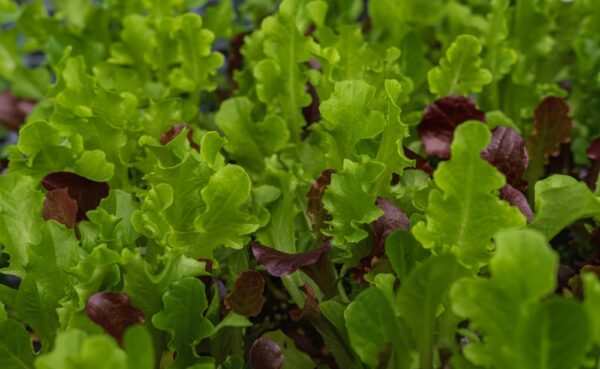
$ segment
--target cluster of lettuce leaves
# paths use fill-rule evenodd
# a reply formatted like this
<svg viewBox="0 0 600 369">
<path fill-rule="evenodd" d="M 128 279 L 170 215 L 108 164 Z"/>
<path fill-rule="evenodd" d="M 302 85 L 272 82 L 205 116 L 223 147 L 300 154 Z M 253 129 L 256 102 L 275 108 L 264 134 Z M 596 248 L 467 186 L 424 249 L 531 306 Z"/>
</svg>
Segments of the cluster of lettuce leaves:
<svg viewBox="0 0 600 369">
<path fill-rule="evenodd" d="M 0 284 L 0 367 L 48 369 L 102 368 L 121 369 L 284 369 L 342 368 L 563 369 L 598 368 L 600 357 L 600 283 L 595 273 L 581 271 L 578 294 L 556 291 L 560 255 L 548 243 L 573 222 L 585 219 L 585 234 L 591 234 L 600 216 L 600 197 L 590 184 L 562 174 L 547 175 L 548 162 L 568 140 L 577 165 L 591 165 L 585 150 L 600 130 L 600 9 L 596 0 L 326 0 L 258 0 L 209 2 L 200 0 L 35 0 L 22 3 L 0 0 L 0 87 L 17 98 L 37 101 L 19 132 L 18 143 L 1 148 L 9 165 L 0 177 L 0 273 L 19 282 Z M 525 166 L 511 181 L 508 172 L 481 155 L 501 127 L 509 127 L 527 148 Z M 295 324 L 312 327 L 307 338 L 321 342 L 323 356 L 310 355 L 276 323 L 258 314 L 283 294 Z M 486 119 L 462 119 L 442 133 L 426 117 L 445 107 L 444 102 L 459 101 L 486 112 Z M 109 192 L 101 196 L 89 185 L 50 186 L 57 173 L 108 186 Z M 390 207 L 407 218 L 381 236 Z M 519 202 L 500 195 L 509 182 Z M 91 210 L 85 207 L 86 196 L 98 198 Z"/>
</svg>

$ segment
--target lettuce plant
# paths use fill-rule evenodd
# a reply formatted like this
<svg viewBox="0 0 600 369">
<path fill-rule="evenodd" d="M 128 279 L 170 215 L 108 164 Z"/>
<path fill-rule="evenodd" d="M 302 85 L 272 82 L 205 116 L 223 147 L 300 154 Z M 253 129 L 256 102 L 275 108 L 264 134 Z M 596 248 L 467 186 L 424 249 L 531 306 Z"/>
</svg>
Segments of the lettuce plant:
<svg viewBox="0 0 600 369">
<path fill-rule="evenodd" d="M 597 184 L 600 171 L 600 9 L 596 0 L 219 0 L 29 0 L 0 0 L 0 369 L 591 369 L 600 367 L 600 195 Z"/>
</svg>

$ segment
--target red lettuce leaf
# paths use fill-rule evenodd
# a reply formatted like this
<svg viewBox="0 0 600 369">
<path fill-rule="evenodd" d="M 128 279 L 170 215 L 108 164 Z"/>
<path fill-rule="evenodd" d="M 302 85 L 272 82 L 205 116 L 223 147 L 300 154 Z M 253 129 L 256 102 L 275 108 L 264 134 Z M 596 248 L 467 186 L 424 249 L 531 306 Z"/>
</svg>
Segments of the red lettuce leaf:
<svg viewBox="0 0 600 369">
<path fill-rule="evenodd" d="M 362 258 L 358 266 L 352 270 L 353 276 L 360 284 L 367 284 L 363 276 L 368 273 L 385 253 L 385 242 L 388 236 L 394 231 L 400 229 L 408 230 L 410 226 L 409 220 L 406 214 L 401 209 L 391 202 L 382 198 L 378 198 L 376 202 L 377 206 L 385 213 L 371 224 L 372 229 L 373 241 L 371 251 L 368 256 Z"/>
<path fill-rule="evenodd" d="M 279 369 L 283 366 L 284 360 L 284 356 L 279 345 L 275 342 L 266 338 L 261 337 L 253 342 L 249 354 L 249 362 L 253 369 Z"/>
<path fill-rule="evenodd" d="M 319 121 L 321 117 L 319 109 L 320 101 L 318 94 L 315 87 L 311 84 L 307 82 L 307 91 L 311 97 L 311 104 L 302 108 L 302 112 L 305 120 L 307 122 L 307 126 L 304 127 L 304 130 L 307 132 L 308 125 Z"/>
<path fill-rule="evenodd" d="M 527 175 L 529 186 L 530 196 L 533 196 L 533 185 L 544 174 L 544 167 L 548 162 L 548 158 L 559 154 L 561 144 L 570 141 L 570 132 L 573 125 L 573 121 L 569 116 L 569 106 L 562 98 L 554 96 L 549 96 L 544 99 L 534 111 L 534 120 L 533 131 L 526 141 L 526 146 L 530 159 L 530 163 Z"/>
<path fill-rule="evenodd" d="M 76 200 L 70 197 L 67 188 L 57 188 L 46 193 L 44 204 L 44 210 L 43 215 L 45 220 L 49 220 L 52 219 L 70 228 L 74 228 L 77 220 L 77 216 L 78 206 Z"/>
<path fill-rule="evenodd" d="M 14 96 L 8 91 L 0 92 L 0 123 L 7 129 L 16 131 L 24 123 L 26 118 L 31 112 L 36 103 L 36 100 L 31 100 L 21 99 Z"/>
<path fill-rule="evenodd" d="M 310 321 L 315 321 L 321 319 L 321 314 L 318 301 L 315 296 L 313 289 L 307 283 L 302 286 L 307 296 L 304 306 L 300 309 L 294 309 L 289 311 L 289 314 L 292 320 L 297 321 L 302 319 L 306 319 Z"/>
<path fill-rule="evenodd" d="M 431 156 L 447 159 L 450 157 L 450 145 L 452 141 L 454 132 L 457 126 L 465 121 L 472 120 L 485 121 L 485 113 L 477 109 L 474 102 L 469 98 L 463 96 L 451 95 L 435 101 L 426 108 L 422 119 L 418 127 L 420 138 L 426 152 Z"/>
<path fill-rule="evenodd" d="M 97 208 L 101 200 L 109 195 L 109 185 L 105 182 L 97 182 L 70 172 L 55 172 L 45 176 L 42 180 L 42 185 L 46 190 L 51 191 L 56 189 L 67 188 L 70 197 L 76 201 L 78 206 L 76 221 L 87 220 L 86 212 Z"/>
<path fill-rule="evenodd" d="M 175 138 L 186 128 L 188 129 L 187 134 L 187 138 L 189 143 L 192 148 L 199 152 L 201 147 L 193 140 L 193 128 L 186 124 L 174 124 L 171 129 L 163 134 L 160 139 L 160 144 L 165 145 L 171 141 Z"/>
<path fill-rule="evenodd" d="M 518 208 L 523 214 L 526 218 L 528 222 L 532 221 L 534 215 L 525 195 L 520 191 L 509 184 L 506 184 L 500 191 L 500 198 L 508 202 L 512 205 Z"/>
<path fill-rule="evenodd" d="M 485 150 L 481 153 L 481 157 L 493 165 L 506 176 L 507 183 L 516 188 L 522 189 L 526 189 L 526 182 L 522 179 L 529 162 L 529 157 L 526 149 L 524 140 L 514 129 L 500 126 L 494 129 L 490 143 Z"/>
<path fill-rule="evenodd" d="M 99 292 L 93 295 L 88 299 L 86 307 L 86 314 L 93 322 L 101 326 L 105 332 L 113 337 L 121 344 L 123 335 L 127 328 L 136 324 L 143 324 L 145 321 L 142 311 L 131 305 L 130 299 L 127 294 L 120 292 L 119 293 L 106 291 L 104 292 Z"/>
<path fill-rule="evenodd" d="M 592 190 L 596 190 L 596 184 L 600 170 L 600 137 L 592 141 L 586 152 L 587 157 L 590 161 L 590 165 L 586 172 L 584 179 L 585 181 Z"/>
<path fill-rule="evenodd" d="M 264 302 L 263 295 L 264 291 L 265 281 L 261 273 L 254 270 L 248 270 L 238 276 L 232 291 L 225 300 L 225 303 L 236 313 L 248 317 L 253 317 L 259 315 L 262 309 Z"/>
<path fill-rule="evenodd" d="M 335 173 L 335 169 L 325 169 L 317 179 L 312 181 L 311 187 L 307 195 L 308 204 L 307 207 L 307 214 L 311 222 L 315 239 L 318 241 L 323 241 L 323 236 L 321 232 L 321 229 L 326 227 L 325 222 L 332 219 L 325 209 L 322 201 L 325 191 L 331 182 L 331 176 Z"/>
<path fill-rule="evenodd" d="M 255 243 L 251 246 L 253 255 L 258 263 L 264 266 L 268 273 L 273 276 L 279 277 L 288 275 L 303 267 L 306 267 L 317 263 L 321 257 L 323 255 L 329 251 L 330 247 L 329 242 L 325 242 L 323 246 L 317 249 L 294 254 L 290 254 L 268 247 Z"/>
<path fill-rule="evenodd" d="M 432 175 L 434 170 L 429 163 L 427 159 L 418 154 L 411 150 L 405 147 L 403 147 L 406 157 L 412 160 L 415 160 L 415 164 L 414 168 L 417 169 L 421 170 L 431 175 L 431 173 Z"/>
<path fill-rule="evenodd" d="M 375 251 L 375 256 L 382 256 L 384 253 L 384 244 L 389 234 L 396 230 L 400 229 L 409 230 L 409 220 L 406 214 L 398 206 L 387 200 L 379 197 L 376 202 L 377 206 L 385 213 L 372 224 L 373 240 L 373 251 Z"/>
</svg>

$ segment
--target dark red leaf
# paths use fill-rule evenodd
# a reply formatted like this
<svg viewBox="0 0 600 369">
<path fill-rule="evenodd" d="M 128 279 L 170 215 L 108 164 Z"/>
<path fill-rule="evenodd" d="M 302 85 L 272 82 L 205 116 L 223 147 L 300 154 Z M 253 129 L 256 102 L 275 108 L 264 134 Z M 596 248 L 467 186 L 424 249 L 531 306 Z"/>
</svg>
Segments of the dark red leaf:
<svg viewBox="0 0 600 369">
<path fill-rule="evenodd" d="M 309 284 L 304 284 L 302 287 L 306 293 L 307 299 L 306 297 L 305 303 L 302 309 L 295 309 L 290 311 L 289 314 L 293 321 L 298 321 L 304 319 L 311 321 L 319 320 L 321 318 L 321 314 L 318 301 L 317 300 L 312 289 Z"/>
<path fill-rule="evenodd" d="M 179 135 L 184 129 L 188 128 L 187 134 L 187 138 L 189 143 L 192 148 L 199 152 L 201 147 L 193 140 L 193 128 L 186 124 L 174 124 L 170 130 L 163 134 L 160 140 L 161 145 L 165 145 L 171 141 Z"/>
<path fill-rule="evenodd" d="M 288 275 L 294 272 L 300 268 L 308 266 L 316 263 L 322 255 L 329 251 L 330 245 L 327 241 L 323 246 L 317 249 L 295 254 L 290 254 L 279 251 L 273 248 L 264 246 L 254 242 L 251 247 L 253 255 L 258 263 L 264 266 L 268 273 L 273 276 L 279 277 Z"/>
<path fill-rule="evenodd" d="M 430 155 L 445 159 L 450 158 L 450 147 L 455 129 L 460 124 L 469 120 L 485 121 L 485 113 L 477 109 L 474 102 L 468 97 L 451 95 L 435 101 L 426 108 L 422 119 L 418 127 L 420 138 L 426 152 Z"/>
<path fill-rule="evenodd" d="M 384 253 L 384 246 L 387 236 L 394 231 L 400 229 L 409 230 L 409 220 L 406 214 L 401 209 L 391 202 L 382 198 L 378 198 L 376 202 L 377 206 L 385 213 L 372 224 L 373 238 L 373 243 L 372 256 L 381 257 Z"/>
<path fill-rule="evenodd" d="M 103 198 L 107 197 L 109 193 L 109 185 L 105 182 L 97 182 L 70 172 L 57 172 L 46 175 L 42 180 L 42 185 L 46 190 L 51 191 L 56 189 L 67 188 L 70 197 L 76 201 L 78 206 L 76 221 L 87 220 L 86 212 L 95 209 Z"/>
<path fill-rule="evenodd" d="M 568 288 L 569 286 L 569 280 L 577 274 L 570 266 L 564 264 L 560 264 L 558 268 L 557 275 L 557 284 L 556 293 L 562 293 L 563 289 Z"/>
<path fill-rule="evenodd" d="M 490 143 L 486 149 L 481 153 L 481 157 L 493 165 L 506 176 L 507 183 L 516 188 L 522 189 L 526 189 L 526 183 L 522 178 L 528 165 L 529 159 L 528 153 L 525 147 L 525 143 L 521 136 L 512 128 L 500 126 L 494 129 Z"/>
<path fill-rule="evenodd" d="M 592 161 L 600 161 L 600 136 L 592 141 L 586 152 L 588 159 Z"/>
<path fill-rule="evenodd" d="M 405 147 L 403 147 L 406 157 L 412 160 L 415 160 L 415 164 L 414 168 L 425 171 L 426 173 L 431 174 L 432 174 L 434 170 L 433 169 L 426 158 L 425 158 L 411 150 Z"/>
<path fill-rule="evenodd" d="M 21 99 L 14 96 L 8 91 L 5 91 L 0 94 L 0 124 L 3 124 L 7 129 L 16 131 L 24 123 L 27 116 L 33 109 L 37 101 L 31 100 Z"/>
<path fill-rule="evenodd" d="M 238 276 L 232 291 L 225 300 L 225 303 L 232 308 L 235 313 L 245 316 L 252 317 L 259 315 L 262 309 L 264 301 L 263 296 L 265 281 L 261 273 L 254 270 L 248 270 Z"/>
<path fill-rule="evenodd" d="M 520 191 L 509 184 L 506 184 L 500 191 L 500 198 L 508 202 L 512 205 L 518 208 L 523 214 L 526 218 L 528 222 L 532 221 L 534 215 L 525 195 Z"/>
<path fill-rule="evenodd" d="M 249 361 L 253 369 L 279 369 L 283 366 L 284 360 L 284 356 L 278 344 L 276 342 L 262 337 L 256 340 L 255 340 L 251 347 L 249 354 Z"/>
<path fill-rule="evenodd" d="M 120 343 L 121 343 L 124 332 L 129 327 L 136 324 L 141 324 L 145 322 L 144 316 L 140 310 L 131 305 L 128 295 L 121 292 L 119 293 L 106 291 L 97 293 L 91 296 L 87 302 L 86 311 L 87 316 L 95 323 L 101 326 L 105 332 L 113 337 Z"/>
<path fill-rule="evenodd" d="M 547 97 L 539 104 L 534 113 L 534 121 L 533 130 L 527 141 L 527 148 L 531 157 L 536 157 L 541 156 L 547 159 L 550 155 L 554 155 L 558 154 L 561 143 L 569 142 L 570 138 L 570 132 L 573 124 L 572 120 L 569 116 L 569 106 L 562 98 L 554 96 Z"/>
<path fill-rule="evenodd" d="M 331 182 L 331 175 L 336 171 L 333 169 L 328 169 L 323 171 L 317 179 L 312 181 L 311 187 L 307 195 L 308 202 L 307 213 L 311 221 L 316 241 L 322 241 L 322 235 L 320 230 L 325 227 L 325 221 L 330 220 L 331 218 L 325 209 L 322 200 L 326 189 Z"/>
<path fill-rule="evenodd" d="M 312 123 L 318 122 L 321 118 L 319 109 L 320 101 L 318 94 L 315 88 L 311 83 L 307 83 L 307 91 L 311 97 L 311 104 L 307 106 L 302 108 L 303 115 L 308 125 L 303 128 L 306 129 Z"/>
<path fill-rule="evenodd" d="M 371 250 L 369 254 L 360 260 L 360 263 L 351 271 L 354 277 L 360 284 L 366 284 L 364 277 L 385 254 L 385 242 L 389 234 L 398 229 L 409 230 L 409 220 L 407 216 L 401 209 L 391 202 L 382 198 L 378 198 L 376 203 L 380 209 L 385 213 L 372 224 L 373 241 Z"/>
<path fill-rule="evenodd" d="M 74 199 L 70 197 L 67 188 L 59 188 L 47 192 L 44 203 L 44 214 L 43 212 L 44 219 L 48 220 L 52 219 L 70 228 L 74 228 L 75 227 L 78 208 L 77 203 Z"/>
<path fill-rule="evenodd" d="M 576 164 L 574 159 L 574 155 L 571 149 L 571 145 L 570 142 L 560 144 L 559 152 L 558 155 L 550 157 L 546 166 L 546 171 L 544 175 L 549 176 L 553 174 L 561 174 L 570 175 L 576 177 L 577 175 Z"/>
<path fill-rule="evenodd" d="M 562 143 L 570 142 L 570 132 L 573 124 L 572 120 L 569 116 L 569 106 L 562 98 L 554 96 L 547 97 L 539 104 L 534 113 L 534 121 L 533 130 L 526 142 L 526 146 L 529 154 L 530 162 L 527 177 L 530 187 L 530 196 L 532 196 L 533 185 L 544 173 L 544 167 L 547 163 L 549 157 L 558 155 Z"/>
<path fill-rule="evenodd" d="M 586 172 L 585 178 L 584 178 L 589 187 L 593 190 L 597 189 L 596 188 L 596 184 L 600 170 L 600 137 L 592 141 L 586 152 L 587 157 L 590 161 L 590 165 Z"/>
<path fill-rule="evenodd" d="M 241 49 L 244 44 L 244 37 L 249 34 L 246 32 L 242 32 L 244 33 L 239 33 L 232 38 L 229 43 L 229 50 L 227 54 L 227 74 L 231 81 L 235 83 L 234 78 L 234 71 L 243 69 L 243 56 L 241 52 Z"/>
</svg>

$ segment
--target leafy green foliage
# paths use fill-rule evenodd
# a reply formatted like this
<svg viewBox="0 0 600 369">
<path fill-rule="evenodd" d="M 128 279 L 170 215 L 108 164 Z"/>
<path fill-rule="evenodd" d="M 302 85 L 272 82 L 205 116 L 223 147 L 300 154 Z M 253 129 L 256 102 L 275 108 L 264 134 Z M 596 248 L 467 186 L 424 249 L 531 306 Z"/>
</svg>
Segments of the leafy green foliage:
<svg viewBox="0 0 600 369">
<path fill-rule="evenodd" d="M 447 51 L 445 58 L 440 61 L 440 65 L 430 70 L 428 77 L 430 91 L 439 97 L 454 94 L 467 94 L 471 92 L 480 92 L 483 86 L 489 84 L 492 80 L 492 75 L 489 70 L 480 67 L 481 61 L 479 55 L 482 49 L 481 45 L 475 37 L 467 35 L 460 35 L 454 42 Z"/>
<path fill-rule="evenodd" d="M 562 175 L 555 175 L 537 182 L 535 188 L 535 217 L 529 227 L 542 231 L 548 238 L 555 236 L 559 231 L 576 220 L 583 218 L 600 216 L 600 200 L 592 194 L 585 184 L 577 181 L 574 178 Z"/>
<path fill-rule="evenodd" d="M 192 346 L 194 343 L 198 343 L 201 339 L 209 336 L 212 330 L 212 325 L 209 320 L 203 317 L 203 311 L 207 308 L 207 303 L 204 291 L 204 286 L 199 280 L 191 278 L 186 278 L 174 282 L 163 296 L 164 310 L 153 317 L 152 322 L 159 329 L 168 331 L 172 337 L 169 343 L 169 347 L 173 348 L 177 353 L 177 357 L 172 366 L 174 368 L 186 368 L 193 364 L 197 360 Z"/>
<path fill-rule="evenodd" d="M 349 305 L 344 314 L 351 344 L 363 362 L 373 367 L 381 364 L 381 358 L 394 362 L 396 368 L 408 368 L 410 361 L 407 355 L 407 345 L 400 327 L 395 318 L 393 309 L 383 292 L 375 288 L 363 292 L 353 303 Z"/>
<path fill-rule="evenodd" d="M 0 359 L 0 363 L 3 368 L 11 369 L 24 368 L 31 368 L 33 363 L 33 352 L 31 339 L 21 324 L 12 320 L 6 320 L 0 323 L 0 332 L 1 334 L 0 349 L 3 353 Z"/>
<path fill-rule="evenodd" d="M 574 368 L 581 361 L 591 334 L 588 315 L 584 311 L 583 306 L 574 301 L 553 299 L 543 301 L 542 298 L 550 294 L 555 286 L 555 271 L 557 267 L 557 255 L 547 247 L 543 234 L 530 230 L 503 232 L 496 237 L 497 251 L 490 264 L 491 278 L 487 280 L 462 279 L 453 288 L 454 310 L 461 316 L 470 318 L 472 328 L 483 331 L 484 339 L 480 342 L 474 342 L 467 347 L 466 356 L 475 363 L 492 368 L 501 368 L 509 365 L 519 368 L 537 367 L 542 368 Z M 492 314 L 497 318 L 492 321 L 487 318 Z M 560 319 L 559 314 L 569 314 Z"/>
<path fill-rule="evenodd" d="M 254 369 L 416 369 L 592 369 L 600 366 L 599 196 L 600 16 L 597 1 L 471 0 L 306 0 L 22 1 L 0 0 L 0 352 L 0 368 Z"/>
<path fill-rule="evenodd" d="M 323 199 L 324 208 L 332 215 L 329 229 L 322 231 L 327 235 L 334 237 L 334 244 L 342 245 L 346 242 L 355 243 L 368 236 L 367 232 L 361 228 L 361 224 L 371 223 L 384 213 L 375 204 L 376 197 L 365 190 L 366 186 L 376 180 L 384 168 L 383 164 L 373 161 L 365 161 L 359 164 L 346 159 L 342 173 L 332 175 L 331 183 L 325 192 Z M 345 201 L 349 198 L 353 198 L 352 204 Z"/>
<path fill-rule="evenodd" d="M 491 237 L 501 229 L 524 226 L 525 220 L 518 209 L 499 199 L 496 191 L 505 185 L 505 178 L 490 164 L 480 158 L 480 153 L 489 142 L 491 135 L 487 127 L 479 122 L 468 122 L 457 127 L 451 149 L 451 160 L 440 164 L 434 176 L 435 183 L 439 189 L 431 191 L 429 197 L 429 204 L 426 214 L 426 222 L 417 223 L 413 229 L 413 234 L 426 248 L 431 248 L 436 252 L 455 252 L 461 262 L 476 269 L 486 262 L 492 248 Z"/>
</svg>

